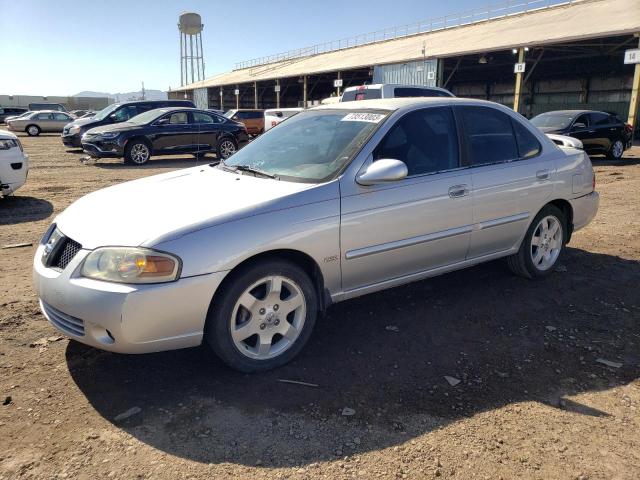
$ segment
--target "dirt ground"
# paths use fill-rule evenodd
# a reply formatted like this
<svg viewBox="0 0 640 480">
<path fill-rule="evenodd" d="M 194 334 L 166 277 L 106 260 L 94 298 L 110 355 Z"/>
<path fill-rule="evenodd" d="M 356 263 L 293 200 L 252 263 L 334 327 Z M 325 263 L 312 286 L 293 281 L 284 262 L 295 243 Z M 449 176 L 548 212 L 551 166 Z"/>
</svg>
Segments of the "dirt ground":
<svg viewBox="0 0 640 480">
<path fill-rule="evenodd" d="M 60 336 L 40 314 L 31 280 L 31 265 L 36 243 L 56 214 L 80 196 L 110 184 L 196 164 L 194 159 L 156 159 L 144 168 L 126 166 L 116 160 L 83 166 L 78 152 L 66 152 L 57 135 L 21 138 L 32 162 L 28 182 L 14 197 L 0 201 L 0 246 L 30 241 L 35 246 L 0 250 L 0 479 L 29 478 L 164 478 L 293 478 L 606 479 L 639 479 L 640 467 L 640 147 L 633 148 L 620 162 L 594 159 L 602 205 L 591 226 L 575 234 L 558 270 L 548 280 L 533 282 L 513 277 L 499 261 L 335 305 L 318 324 L 310 343 L 296 361 L 276 371 L 252 376 L 229 371 L 205 347 L 136 357 L 112 354 L 85 347 Z M 280 378 L 318 384 L 318 388 L 282 383 Z M 461 381 L 452 387 L 445 375 Z"/>
</svg>

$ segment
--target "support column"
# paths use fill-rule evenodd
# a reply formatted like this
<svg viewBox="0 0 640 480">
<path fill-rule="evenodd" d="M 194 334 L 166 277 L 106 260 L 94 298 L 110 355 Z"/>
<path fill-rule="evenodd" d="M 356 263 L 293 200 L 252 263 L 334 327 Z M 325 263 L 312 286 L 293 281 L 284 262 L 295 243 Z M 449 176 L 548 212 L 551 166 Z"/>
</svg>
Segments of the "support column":
<svg viewBox="0 0 640 480">
<path fill-rule="evenodd" d="M 307 96 L 307 86 L 308 88 L 307 81 L 307 75 L 304 75 L 303 78 L 303 108 L 307 109 L 307 101 L 308 103 Z"/>
<path fill-rule="evenodd" d="M 629 110 L 628 121 L 632 128 L 632 139 L 633 139 L 636 127 L 636 120 L 638 115 L 638 111 L 640 103 L 640 64 L 635 64 L 634 71 L 634 75 L 633 79 Z M 636 34 L 636 37 L 640 38 L 640 34 Z M 639 45 L 640 47 L 640 40 Z"/>
<path fill-rule="evenodd" d="M 337 87 L 337 97 L 340 97 L 341 95 L 341 87 Z M 337 78 L 339 81 L 342 77 L 341 78 L 341 73 L 339 70 L 337 73 Z"/>
<path fill-rule="evenodd" d="M 280 109 L 280 84 L 279 79 L 276 79 L 276 108 Z"/>
<path fill-rule="evenodd" d="M 523 83 L 523 73 L 516 73 L 514 100 L 513 110 L 516 112 L 519 112 L 521 100 L 522 87 Z M 525 52 L 523 47 L 518 48 L 518 63 L 524 63 L 524 58 Z"/>
<path fill-rule="evenodd" d="M 235 94 L 236 100 L 236 109 L 239 109 L 239 86 L 240 85 L 236 84 L 235 89 L 238 93 Z"/>
<path fill-rule="evenodd" d="M 254 82 L 254 108 L 257 109 L 258 107 L 258 95 L 257 82 Z"/>
<path fill-rule="evenodd" d="M 224 106 L 223 93 L 223 89 L 221 86 L 219 94 L 220 96 L 220 109 L 223 113 L 224 111 Z"/>
</svg>

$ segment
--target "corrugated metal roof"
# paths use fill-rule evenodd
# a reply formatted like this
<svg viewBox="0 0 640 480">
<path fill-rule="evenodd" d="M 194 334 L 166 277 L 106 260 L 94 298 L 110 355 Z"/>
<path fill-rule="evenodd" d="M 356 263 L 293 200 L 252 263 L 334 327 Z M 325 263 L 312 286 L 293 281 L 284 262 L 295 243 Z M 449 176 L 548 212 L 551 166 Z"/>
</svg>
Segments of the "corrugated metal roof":
<svg viewBox="0 0 640 480">
<path fill-rule="evenodd" d="M 422 59 L 422 47 L 426 44 L 427 58 L 440 58 L 508 49 L 519 46 L 535 46 L 609 36 L 628 34 L 640 32 L 640 0 L 581 0 L 565 5 L 438 31 L 301 58 L 223 73 L 177 89 L 177 91 L 198 88 L 231 85 L 357 68 Z"/>
</svg>

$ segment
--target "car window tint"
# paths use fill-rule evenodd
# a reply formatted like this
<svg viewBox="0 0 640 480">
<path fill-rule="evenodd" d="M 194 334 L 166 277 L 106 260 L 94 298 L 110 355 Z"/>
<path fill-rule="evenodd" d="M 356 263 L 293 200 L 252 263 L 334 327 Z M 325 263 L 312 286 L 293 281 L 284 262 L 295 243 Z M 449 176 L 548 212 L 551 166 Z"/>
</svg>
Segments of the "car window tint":
<svg viewBox="0 0 640 480">
<path fill-rule="evenodd" d="M 58 113 L 54 114 L 54 119 L 60 121 L 69 121 L 71 120 L 70 117 L 63 113 Z"/>
<path fill-rule="evenodd" d="M 194 119 L 194 123 L 206 124 L 213 123 L 219 123 L 213 120 L 215 119 L 210 115 L 198 112 L 194 112 L 193 115 Z"/>
<path fill-rule="evenodd" d="M 610 125 L 609 124 L 610 122 L 609 115 L 604 113 L 595 112 L 590 114 L 591 120 L 591 125 L 598 126 Z"/>
<path fill-rule="evenodd" d="M 510 120 L 507 115 L 495 109 L 486 107 L 460 107 L 465 129 L 470 156 L 473 165 L 489 164 L 513 160 L 518 158 L 517 146 Z"/>
<path fill-rule="evenodd" d="M 384 159 L 394 159 L 403 161 L 407 166 L 409 176 L 430 173 L 447 170 L 458 167 L 458 145 L 456 129 L 453 114 L 450 108 L 442 107 L 425 109 L 411 112 L 400 119 L 392 128 L 379 145 L 374 153 L 374 160 Z"/>
<path fill-rule="evenodd" d="M 580 123 L 585 124 L 583 125 L 588 126 L 590 125 L 589 116 L 588 114 L 582 114 L 575 119 L 574 125 Z"/>
<path fill-rule="evenodd" d="M 186 112 L 177 112 L 170 115 L 170 119 L 169 123 L 172 124 L 187 124 L 188 122 L 188 116 Z"/>
<path fill-rule="evenodd" d="M 135 106 L 128 105 L 121 108 L 117 110 L 114 114 L 114 120 L 117 122 L 123 122 L 137 115 L 137 110 Z"/>
<path fill-rule="evenodd" d="M 49 120 L 53 118 L 52 114 L 46 113 L 42 113 L 37 115 L 37 119 L 40 120 Z"/>
<path fill-rule="evenodd" d="M 519 121 L 512 119 L 513 128 L 515 133 L 518 149 L 519 157 L 524 159 L 533 157 L 539 154 L 541 150 L 541 146 L 536 137 L 523 125 Z"/>
</svg>

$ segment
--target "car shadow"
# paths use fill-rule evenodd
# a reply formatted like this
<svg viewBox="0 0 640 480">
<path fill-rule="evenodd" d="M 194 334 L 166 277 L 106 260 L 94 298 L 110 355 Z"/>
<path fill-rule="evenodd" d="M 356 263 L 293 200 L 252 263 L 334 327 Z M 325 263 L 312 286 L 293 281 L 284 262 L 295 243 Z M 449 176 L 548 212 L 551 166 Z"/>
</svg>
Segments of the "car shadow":
<svg viewBox="0 0 640 480">
<path fill-rule="evenodd" d="M 53 212 L 53 206 L 48 200 L 16 194 L 0 200 L 0 225 L 11 225 L 42 220 L 48 218 Z"/>
<path fill-rule="evenodd" d="M 135 438 L 169 454 L 205 463 L 227 462 L 271 467 L 300 466 L 337 457 L 399 445 L 415 437 L 477 413 L 520 402 L 534 401 L 578 415 L 605 416 L 610 414 L 566 397 L 584 392 L 605 390 L 640 378 L 639 290 L 640 262 L 568 248 L 560 268 L 544 281 L 530 281 L 512 276 L 501 260 L 334 305 L 318 323 L 311 340 L 298 358 L 280 369 L 257 375 L 240 374 L 225 367 L 206 347 L 137 356 L 110 354 L 70 341 L 66 351 L 67 365 L 74 381 L 100 415 Z M 619 368 L 604 365 L 599 359 L 622 364 Z M 284 379 L 309 383 L 317 386 L 280 382 Z"/>
<path fill-rule="evenodd" d="M 198 159 L 192 156 L 165 158 L 167 157 L 152 157 L 144 165 L 135 165 L 126 163 L 121 159 L 98 160 L 96 161 L 91 160 L 87 163 L 99 168 L 116 170 L 121 169 L 143 169 L 166 168 L 184 168 L 194 166 L 206 165 L 210 163 L 217 163 L 217 158 L 213 155 Z"/>
</svg>

